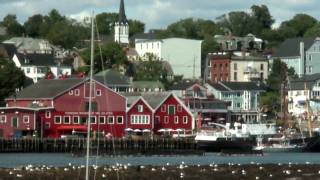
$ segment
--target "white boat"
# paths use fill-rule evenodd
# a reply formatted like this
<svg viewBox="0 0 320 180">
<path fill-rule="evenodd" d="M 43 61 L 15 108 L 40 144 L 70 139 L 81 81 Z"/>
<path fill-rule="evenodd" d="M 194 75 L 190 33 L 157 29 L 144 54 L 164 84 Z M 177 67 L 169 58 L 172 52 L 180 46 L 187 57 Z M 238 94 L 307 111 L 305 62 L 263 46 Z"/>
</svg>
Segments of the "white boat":
<svg viewBox="0 0 320 180">
<path fill-rule="evenodd" d="M 289 139 L 285 138 L 285 136 L 283 136 L 279 138 L 268 138 L 268 142 L 271 142 L 269 143 L 263 144 L 262 142 L 262 138 L 257 138 L 257 146 L 254 147 L 255 150 L 261 150 L 264 152 L 300 152 L 304 150 L 305 149 L 305 145 L 303 144 L 291 144 Z"/>
</svg>

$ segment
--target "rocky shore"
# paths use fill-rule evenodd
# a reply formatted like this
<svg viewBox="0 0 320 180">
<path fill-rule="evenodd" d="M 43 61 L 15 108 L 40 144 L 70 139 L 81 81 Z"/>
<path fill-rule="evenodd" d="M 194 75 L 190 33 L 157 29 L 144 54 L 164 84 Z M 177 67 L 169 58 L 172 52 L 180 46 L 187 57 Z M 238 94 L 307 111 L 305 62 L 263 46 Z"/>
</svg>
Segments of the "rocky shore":
<svg viewBox="0 0 320 180">
<path fill-rule="evenodd" d="M 241 179 L 245 180 L 270 179 L 305 180 L 320 180 L 320 165 L 313 165 L 308 163 L 304 164 L 295 164 L 291 163 L 287 164 L 272 164 L 264 165 L 253 162 L 249 165 L 234 164 L 230 163 L 225 165 L 212 164 L 204 166 L 199 165 L 189 166 L 181 162 L 181 164 L 177 166 L 173 166 L 169 164 L 162 166 L 132 166 L 129 164 L 124 165 L 120 164 L 112 166 L 105 166 L 99 167 L 95 166 L 91 167 L 90 172 L 91 179 L 103 179 L 114 180 L 118 179 L 133 180 L 169 180 L 184 179 L 193 180 L 197 179 L 202 180 L 216 179 L 220 180 L 224 179 L 229 180 L 237 180 Z M 24 167 L 9 169 L 0 169 L 0 180 L 22 179 L 31 180 L 45 179 L 46 180 L 82 180 L 85 176 L 85 166 L 75 166 L 69 163 L 69 166 L 60 168 L 54 167 L 41 166 L 35 167 L 31 165 Z"/>
</svg>

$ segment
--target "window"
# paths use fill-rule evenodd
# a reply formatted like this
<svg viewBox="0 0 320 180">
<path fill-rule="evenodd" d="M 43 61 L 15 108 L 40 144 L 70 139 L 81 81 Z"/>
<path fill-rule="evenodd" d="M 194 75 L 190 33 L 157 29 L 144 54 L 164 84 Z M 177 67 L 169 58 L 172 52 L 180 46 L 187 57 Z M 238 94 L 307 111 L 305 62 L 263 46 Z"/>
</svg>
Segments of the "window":
<svg viewBox="0 0 320 180">
<path fill-rule="evenodd" d="M 161 112 L 166 112 L 166 107 L 167 106 L 163 105 L 161 107 Z"/>
<path fill-rule="evenodd" d="M 260 64 L 260 70 L 264 70 L 264 65 L 262 64 Z"/>
<path fill-rule="evenodd" d="M 4 115 L 0 115 L 0 123 L 6 123 L 6 116 Z"/>
<path fill-rule="evenodd" d="M 177 116 L 174 117 L 174 122 L 175 124 L 179 124 L 179 117 Z"/>
<path fill-rule="evenodd" d="M 100 89 L 96 90 L 96 96 L 101 96 L 102 93 Z"/>
<path fill-rule="evenodd" d="M 312 73 L 312 66 L 309 66 L 309 73 Z"/>
<path fill-rule="evenodd" d="M 143 112 L 143 105 L 138 105 L 137 108 L 138 112 Z"/>
<path fill-rule="evenodd" d="M 96 116 L 91 116 L 90 119 L 90 123 L 92 124 L 96 124 Z"/>
<path fill-rule="evenodd" d="M 184 116 L 183 119 L 183 124 L 187 124 L 188 122 L 188 116 Z"/>
<path fill-rule="evenodd" d="M 81 124 L 87 124 L 87 117 L 81 117 L 80 125 Z"/>
<path fill-rule="evenodd" d="M 234 80 L 237 81 L 237 72 L 234 72 Z"/>
<path fill-rule="evenodd" d="M 45 125 L 45 129 L 50 129 L 51 125 L 50 122 L 46 122 Z"/>
<path fill-rule="evenodd" d="M 234 70 L 235 70 L 239 69 L 237 68 L 237 64 L 235 62 L 234 66 Z"/>
<path fill-rule="evenodd" d="M 98 111 L 97 102 L 92 102 L 91 104 L 91 108 L 92 112 L 97 112 Z M 85 111 L 89 111 L 89 102 L 86 102 L 85 107 Z"/>
<path fill-rule="evenodd" d="M 61 124 L 61 116 L 55 116 L 54 120 L 55 118 L 55 124 Z"/>
<path fill-rule="evenodd" d="M 75 124 L 79 124 L 79 116 L 74 116 L 73 119 L 73 123 Z"/>
<path fill-rule="evenodd" d="M 47 118 L 51 118 L 51 111 L 46 111 L 45 116 Z"/>
<path fill-rule="evenodd" d="M 70 116 L 64 116 L 64 124 L 70 124 Z"/>
<path fill-rule="evenodd" d="M 309 55 L 309 61 L 312 61 L 312 55 Z"/>
<path fill-rule="evenodd" d="M 264 73 L 262 71 L 260 74 L 260 79 L 263 80 L 264 80 Z"/>
<path fill-rule="evenodd" d="M 117 124 L 123 124 L 123 116 L 117 116 Z"/>
<path fill-rule="evenodd" d="M 166 116 L 164 118 L 164 123 L 167 124 L 169 123 L 169 118 L 170 117 Z"/>
<path fill-rule="evenodd" d="M 69 93 L 69 95 L 73 95 L 73 90 L 70 90 Z"/>
<path fill-rule="evenodd" d="M 79 89 L 75 89 L 75 93 L 74 91 L 75 96 L 80 96 L 80 90 Z"/>
<path fill-rule="evenodd" d="M 180 112 L 182 112 L 182 106 L 179 104 L 177 107 L 177 111 Z"/>
<path fill-rule="evenodd" d="M 26 73 L 29 74 L 30 72 L 30 68 L 26 68 Z"/>
<path fill-rule="evenodd" d="M 23 116 L 23 123 L 26 123 L 24 124 L 29 123 L 29 116 Z"/>
<path fill-rule="evenodd" d="M 106 122 L 106 117 L 104 116 L 99 116 L 99 124 L 105 124 Z"/>
<path fill-rule="evenodd" d="M 108 124 L 114 124 L 114 116 L 108 116 Z"/>
<path fill-rule="evenodd" d="M 17 117 L 12 117 L 11 121 L 12 120 L 11 126 L 12 125 L 13 128 L 18 128 L 19 124 L 19 118 Z"/>
<path fill-rule="evenodd" d="M 175 115 L 175 106 L 173 105 L 168 105 L 168 114 L 171 115 Z"/>
<path fill-rule="evenodd" d="M 160 124 L 160 117 L 159 116 L 155 116 L 155 124 Z"/>
</svg>

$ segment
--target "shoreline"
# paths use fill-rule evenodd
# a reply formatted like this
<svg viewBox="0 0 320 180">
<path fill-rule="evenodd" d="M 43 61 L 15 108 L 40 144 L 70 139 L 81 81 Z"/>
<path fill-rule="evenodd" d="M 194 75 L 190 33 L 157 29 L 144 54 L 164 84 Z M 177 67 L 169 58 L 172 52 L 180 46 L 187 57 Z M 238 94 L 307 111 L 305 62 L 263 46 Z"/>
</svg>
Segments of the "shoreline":
<svg viewBox="0 0 320 180">
<path fill-rule="evenodd" d="M 247 165 L 235 164 L 231 163 L 223 165 L 211 163 L 210 165 L 202 165 L 189 166 L 181 162 L 181 165 L 173 166 L 169 164 L 162 166 L 132 166 L 129 164 L 120 164 L 112 166 L 100 166 L 102 167 L 92 166 L 90 169 L 90 175 L 92 179 L 96 172 L 96 179 L 118 179 L 119 176 L 122 179 L 150 179 L 151 176 L 153 180 L 175 179 L 199 179 L 203 180 L 216 179 L 277 179 L 320 179 L 320 165 L 308 164 L 295 164 L 291 163 L 285 164 L 266 164 L 254 163 Z M 69 163 L 69 166 L 60 168 L 47 166 L 39 166 L 35 167 L 30 165 L 22 168 L 0 168 L 0 175 L 1 179 L 15 179 L 19 178 L 26 179 L 44 179 L 48 180 L 55 179 L 84 179 L 85 167 L 83 166 L 76 166 Z"/>
</svg>

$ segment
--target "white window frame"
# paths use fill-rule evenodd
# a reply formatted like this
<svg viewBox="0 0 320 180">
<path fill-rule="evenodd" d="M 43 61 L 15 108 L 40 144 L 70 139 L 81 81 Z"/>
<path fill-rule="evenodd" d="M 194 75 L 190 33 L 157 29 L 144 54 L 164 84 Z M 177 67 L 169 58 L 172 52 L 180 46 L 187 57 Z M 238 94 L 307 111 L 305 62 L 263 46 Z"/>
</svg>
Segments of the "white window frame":
<svg viewBox="0 0 320 180">
<path fill-rule="evenodd" d="M 99 116 L 99 121 L 98 119 L 99 124 L 106 124 L 106 116 Z M 103 121 L 103 122 L 100 121 L 102 117 Z"/>
<path fill-rule="evenodd" d="M 11 117 L 11 127 L 14 127 L 13 123 L 13 119 L 16 118 L 17 120 L 17 129 L 19 126 L 19 117 L 18 116 L 15 116 Z"/>
<path fill-rule="evenodd" d="M 76 96 L 80 96 L 80 90 L 79 89 L 75 89 L 74 95 Z"/>
<path fill-rule="evenodd" d="M 96 92 L 96 96 L 101 96 L 102 94 L 102 93 L 101 89 L 97 89 Z"/>
<path fill-rule="evenodd" d="M 23 123 L 26 124 L 30 123 L 30 116 L 28 115 L 24 115 L 23 118 Z"/>
<path fill-rule="evenodd" d="M 91 117 L 90 122 L 92 124 L 96 124 L 97 123 L 97 119 L 96 116 L 91 116 L 90 119 Z M 94 120 L 94 122 L 91 121 L 92 117 Z"/>
<path fill-rule="evenodd" d="M 7 119 L 7 116 L 5 115 L 0 115 L 0 123 L 6 123 Z"/>
<path fill-rule="evenodd" d="M 46 111 L 45 114 L 46 119 L 47 118 L 51 118 L 51 111 Z"/>
<path fill-rule="evenodd" d="M 169 116 L 165 116 L 164 119 L 164 124 L 169 124 Z"/>
<path fill-rule="evenodd" d="M 71 124 L 71 117 L 69 116 L 63 116 L 63 124 Z M 66 118 L 69 118 L 69 122 L 66 122 Z"/>
<path fill-rule="evenodd" d="M 138 112 L 142 113 L 144 109 L 143 106 L 144 105 L 138 105 L 137 108 Z"/>
<path fill-rule="evenodd" d="M 62 116 L 54 116 L 54 123 L 57 124 L 61 124 L 62 122 Z M 59 118 L 59 122 L 56 121 L 56 118 Z"/>
<path fill-rule="evenodd" d="M 122 116 L 117 116 L 116 118 L 117 124 L 123 124 L 124 122 L 124 117 Z M 119 123 L 118 118 L 121 118 L 121 123 Z"/>
<path fill-rule="evenodd" d="M 168 109 L 167 107 L 168 111 L 167 109 L 168 115 L 171 115 L 169 114 L 170 112 L 169 110 L 171 106 L 172 107 L 174 108 L 174 114 L 173 115 L 177 114 L 176 113 L 176 106 L 174 105 L 168 105 Z"/>
<path fill-rule="evenodd" d="M 188 116 L 183 116 L 183 124 L 188 124 L 188 120 L 189 120 Z"/>
<path fill-rule="evenodd" d="M 69 95 L 73 95 L 73 90 L 70 90 L 69 93 Z"/>
<path fill-rule="evenodd" d="M 114 116 L 108 116 L 107 119 L 107 124 L 114 124 Z M 109 122 L 109 118 L 112 118 L 112 123 Z"/>
<path fill-rule="evenodd" d="M 179 116 L 174 116 L 174 124 L 179 124 Z"/>
<path fill-rule="evenodd" d="M 73 124 L 80 124 L 80 116 L 73 116 L 72 120 Z M 76 118 L 78 119 L 76 123 L 75 121 L 75 117 Z"/>
</svg>

